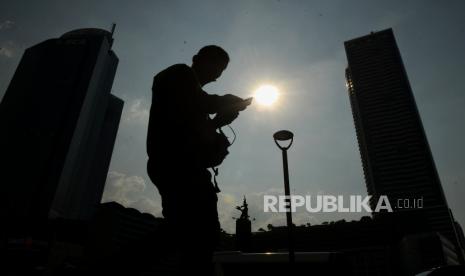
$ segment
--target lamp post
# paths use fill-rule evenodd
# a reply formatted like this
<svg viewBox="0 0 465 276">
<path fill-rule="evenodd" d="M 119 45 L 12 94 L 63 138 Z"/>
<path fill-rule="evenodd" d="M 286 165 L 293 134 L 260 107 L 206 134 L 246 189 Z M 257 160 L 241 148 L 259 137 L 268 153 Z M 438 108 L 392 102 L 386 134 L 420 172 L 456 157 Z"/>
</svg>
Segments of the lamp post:
<svg viewBox="0 0 465 276">
<path fill-rule="evenodd" d="M 284 181 L 286 204 L 287 209 L 286 212 L 287 225 L 288 233 L 288 241 L 289 259 L 289 263 L 292 264 L 295 262 L 295 253 L 293 235 L 292 210 L 290 195 L 289 178 L 288 166 L 287 151 L 291 146 L 293 142 L 293 137 L 294 137 L 293 133 L 287 130 L 280 130 L 273 135 L 274 140 L 279 149 L 281 149 L 282 153 L 283 163 Z M 283 142 L 291 140 L 287 146 L 282 146 L 279 141 Z"/>
</svg>

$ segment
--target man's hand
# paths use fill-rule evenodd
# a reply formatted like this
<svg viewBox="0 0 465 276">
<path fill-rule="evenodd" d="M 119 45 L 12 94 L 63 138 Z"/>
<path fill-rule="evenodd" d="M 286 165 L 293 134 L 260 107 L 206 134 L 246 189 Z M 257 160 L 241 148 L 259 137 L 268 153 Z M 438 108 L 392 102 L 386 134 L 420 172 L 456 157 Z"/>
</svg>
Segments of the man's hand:
<svg viewBox="0 0 465 276">
<path fill-rule="evenodd" d="M 213 118 L 213 122 L 215 126 L 215 128 L 218 128 L 229 124 L 237 118 L 239 114 L 239 112 L 230 112 L 224 113 L 220 112 Z"/>
<path fill-rule="evenodd" d="M 227 94 L 222 96 L 221 97 L 222 104 L 233 104 L 238 103 L 243 101 L 244 99 L 241 98 L 237 96 L 231 94 Z"/>
<path fill-rule="evenodd" d="M 220 97 L 218 105 L 218 112 L 224 112 L 222 113 L 242 111 L 246 109 L 252 102 L 253 98 L 252 97 L 245 99 L 243 99 L 234 95 L 228 94 L 227 95 L 221 96 Z"/>
<path fill-rule="evenodd" d="M 245 100 L 237 96 L 231 94 L 227 94 L 225 95 L 220 97 L 220 102 L 219 106 L 220 112 L 224 112 L 225 113 L 234 109 L 234 108 L 242 103 Z M 234 110 L 235 111 L 240 111 L 246 109 L 244 108 L 246 107 Z"/>
<path fill-rule="evenodd" d="M 213 120 L 215 127 L 218 128 L 229 124 L 237 118 L 239 114 L 239 111 L 245 110 L 248 105 L 250 105 L 252 98 L 245 100 L 237 96 L 231 94 L 227 94 L 220 97 L 220 106 L 219 110 L 217 114 Z"/>
</svg>

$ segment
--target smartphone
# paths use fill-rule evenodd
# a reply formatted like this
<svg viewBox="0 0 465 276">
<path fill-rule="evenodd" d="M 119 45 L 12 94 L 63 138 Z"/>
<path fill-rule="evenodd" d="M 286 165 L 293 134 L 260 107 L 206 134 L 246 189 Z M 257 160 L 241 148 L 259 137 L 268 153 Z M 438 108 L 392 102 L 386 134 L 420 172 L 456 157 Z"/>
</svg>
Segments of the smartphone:
<svg viewBox="0 0 465 276">
<path fill-rule="evenodd" d="M 246 106 L 250 105 L 252 103 L 253 99 L 253 97 L 249 97 L 251 98 L 248 98 L 243 101 L 245 105 Z"/>
<path fill-rule="evenodd" d="M 238 103 L 237 107 L 238 111 L 241 111 L 245 110 L 247 106 L 248 106 L 252 103 L 253 97 L 249 97 L 251 98 L 248 98 L 239 103 Z"/>
<path fill-rule="evenodd" d="M 238 102 L 228 107 L 227 110 L 236 112 L 245 110 L 247 106 L 248 106 L 252 103 L 253 97 L 251 97 L 239 102 Z"/>
</svg>

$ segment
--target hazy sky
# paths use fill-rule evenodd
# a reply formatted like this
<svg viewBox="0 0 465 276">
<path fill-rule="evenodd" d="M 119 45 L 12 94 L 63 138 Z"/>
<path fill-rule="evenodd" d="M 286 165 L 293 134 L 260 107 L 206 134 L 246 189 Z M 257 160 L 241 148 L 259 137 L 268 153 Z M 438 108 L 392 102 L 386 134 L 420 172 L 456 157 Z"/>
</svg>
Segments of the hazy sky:
<svg viewBox="0 0 465 276">
<path fill-rule="evenodd" d="M 147 175 L 145 143 L 153 75 L 174 63 L 190 63 L 193 55 L 204 45 L 218 44 L 230 53 L 231 61 L 228 68 L 217 82 L 204 87 L 209 93 L 220 94 L 231 93 L 246 97 L 260 84 L 273 84 L 279 87 L 281 94 L 278 104 L 271 109 L 253 107 L 242 113 L 233 126 L 238 136 L 229 156 L 220 169 L 219 183 L 221 190 L 219 208 L 223 228 L 230 232 L 235 228 L 232 217 L 240 214 L 233 208 L 241 203 L 243 194 L 247 196 L 254 230 L 272 223 L 276 225 L 284 224 L 285 214 L 273 215 L 263 213 L 262 198 L 263 194 L 281 194 L 283 189 L 281 156 L 272 139 L 272 134 L 279 129 L 289 129 L 295 133 L 294 145 L 289 152 L 291 192 L 298 194 L 367 195 L 365 187 L 344 75 L 347 63 L 343 46 L 344 41 L 376 31 L 392 27 L 397 40 L 448 201 L 458 221 L 465 226 L 465 206 L 462 198 L 465 194 L 465 147 L 465 132 L 463 126 L 465 99 L 465 36 L 465 1 L 172 1 L 0 1 L 0 98 L 5 91 L 25 48 L 77 28 L 90 27 L 109 29 L 113 22 L 117 23 L 113 49 L 120 60 L 113 87 L 113 94 L 123 99 L 125 104 L 104 194 L 104 201 L 116 200 L 125 205 L 161 216 L 160 197 Z M 358 219 L 362 214 L 311 214 L 301 212 L 294 215 L 295 224 L 308 223 L 317 224 L 324 221 L 342 219 Z M 202 213 L 194 207 L 186 212 L 199 217 Z"/>
</svg>

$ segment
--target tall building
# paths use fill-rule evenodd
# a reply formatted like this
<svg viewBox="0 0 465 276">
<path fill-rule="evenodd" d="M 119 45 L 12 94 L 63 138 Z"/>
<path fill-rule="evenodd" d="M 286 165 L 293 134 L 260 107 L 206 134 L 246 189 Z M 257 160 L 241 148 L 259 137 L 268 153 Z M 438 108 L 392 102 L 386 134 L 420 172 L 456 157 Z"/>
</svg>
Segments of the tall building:
<svg viewBox="0 0 465 276">
<path fill-rule="evenodd" d="M 0 106 L 0 164 L 0 174 L 2 178 L 2 188 L 5 193 L 3 211 L 4 215 L 12 220 L 30 223 L 43 222 L 50 218 L 81 219 L 88 219 L 99 205 L 103 190 L 123 107 L 123 101 L 110 94 L 119 59 L 111 49 L 113 38 L 110 32 L 99 29 L 79 29 L 65 34 L 58 38 L 49 39 L 26 50 L 12 79 Z"/>
<path fill-rule="evenodd" d="M 410 212 L 412 216 L 423 217 L 428 223 L 430 230 L 439 232 L 454 244 L 459 245 L 453 219 L 445 197 L 410 85 L 392 29 L 388 29 L 344 42 L 348 63 L 346 74 L 347 84 L 361 157 L 368 194 L 374 196 L 370 204 L 374 208 L 380 195 L 387 195 L 396 212 Z M 396 206 L 398 202 L 403 203 L 406 198 L 411 206 L 415 199 L 423 199 L 422 208 L 415 208 L 405 209 L 403 205 Z"/>
</svg>

